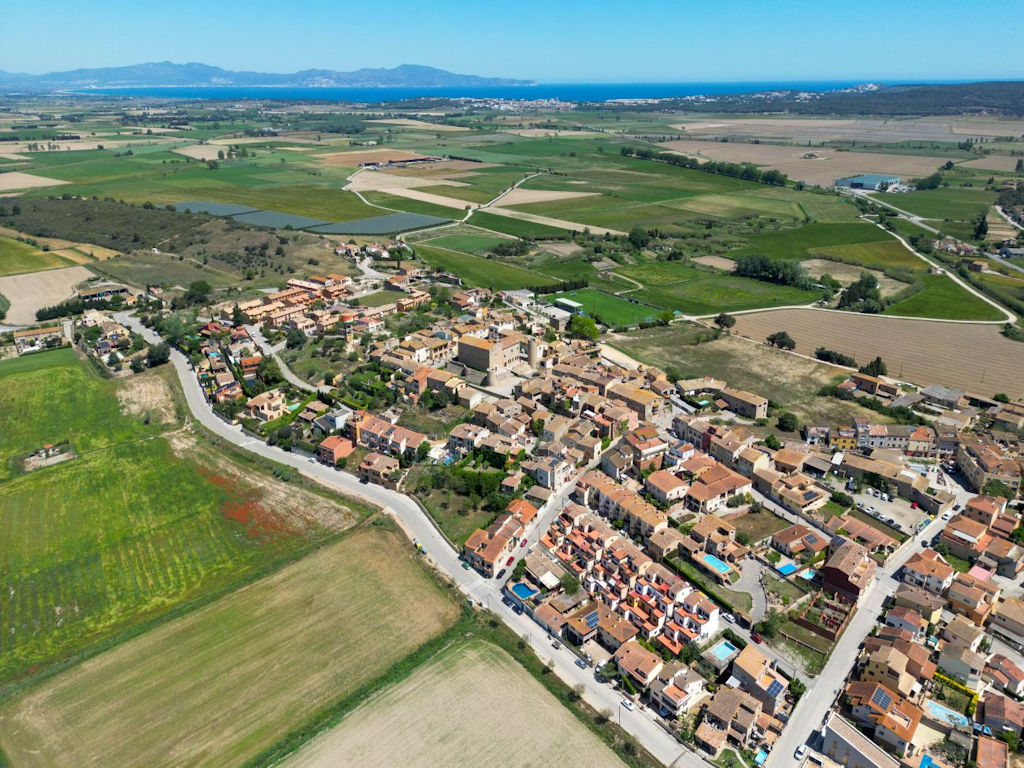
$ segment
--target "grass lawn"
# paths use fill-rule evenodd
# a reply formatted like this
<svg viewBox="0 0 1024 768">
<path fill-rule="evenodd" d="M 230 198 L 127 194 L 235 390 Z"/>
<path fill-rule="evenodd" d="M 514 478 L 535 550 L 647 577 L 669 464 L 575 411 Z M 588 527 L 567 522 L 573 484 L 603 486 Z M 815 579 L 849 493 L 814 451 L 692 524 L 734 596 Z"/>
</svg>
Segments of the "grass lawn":
<svg viewBox="0 0 1024 768">
<path fill-rule="evenodd" d="M 72 262 L 54 254 L 40 249 L 26 243 L 10 238 L 0 236 L 0 276 L 31 272 L 69 266 Z"/>
<path fill-rule="evenodd" d="M 749 512 L 742 516 L 728 519 L 730 523 L 735 527 L 738 533 L 746 533 L 750 538 L 751 542 L 755 543 L 771 536 L 775 533 L 790 526 L 789 523 L 763 507 L 759 512 Z"/>
<path fill-rule="evenodd" d="M 724 749 L 718 757 L 712 762 L 721 768 L 751 768 L 739 756 L 733 749 Z"/>
<path fill-rule="evenodd" d="M 400 292 L 386 290 L 362 296 L 355 300 L 358 305 L 369 307 L 376 307 L 396 302 L 404 295 Z"/>
<path fill-rule="evenodd" d="M 0 712 L 0 744 L 14 763 L 25 768 L 58 764 L 138 766 L 199 764 L 238 765 L 260 753 L 331 704 L 379 676 L 398 661 L 455 622 L 458 609 L 449 594 L 425 572 L 411 546 L 388 528 L 367 525 L 293 564 L 181 618 L 164 625 L 57 676 L 9 701 Z"/>
<path fill-rule="evenodd" d="M 0 684 L 17 679 L 161 615 L 187 601 L 220 591 L 298 555 L 356 518 L 347 508 L 295 486 L 284 492 L 260 472 L 238 466 L 203 440 L 181 430 L 170 371 L 147 373 L 118 382 L 100 378 L 66 349 L 0 362 L 0 543 L 0 569 L 5 575 L 5 587 L 0 594 Z M 41 445 L 67 440 L 79 455 L 77 459 L 21 475 L 21 458 Z M 326 526 L 307 512 L 313 507 L 336 521 Z"/>
<path fill-rule="evenodd" d="M 583 289 L 557 294 L 549 294 L 542 297 L 546 302 L 554 304 L 560 297 L 583 304 L 585 314 L 611 327 L 634 326 L 645 320 L 652 320 L 658 315 L 658 310 L 592 289 Z"/>
<path fill-rule="evenodd" d="M 711 578 L 684 556 L 671 556 L 667 562 L 684 577 L 692 582 L 712 598 L 725 605 L 727 610 L 739 609 L 749 614 L 752 606 L 752 599 L 749 593 L 734 591 L 712 582 Z"/>
<path fill-rule="evenodd" d="M 918 317 L 960 320 L 999 320 L 1004 317 L 1002 312 L 976 296 L 967 292 L 946 275 L 925 274 L 917 277 L 925 284 L 925 289 L 904 300 L 888 306 L 882 314 Z"/>
<path fill-rule="evenodd" d="M 487 259 L 456 251 L 424 245 L 416 245 L 415 250 L 418 257 L 430 265 L 456 274 L 469 284 L 495 290 L 530 288 L 557 282 L 533 272 L 493 259 Z"/>
<path fill-rule="evenodd" d="M 765 576 L 763 581 L 766 591 L 776 596 L 782 600 L 785 605 L 790 604 L 806 594 L 806 591 L 800 588 L 795 580 L 785 579 L 781 579 L 771 572 L 765 571 Z"/>
<path fill-rule="evenodd" d="M 791 621 L 786 621 L 780 627 L 781 634 L 769 642 L 778 643 L 803 661 L 807 674 L 818 675 L 824 667 L 833 646 L 829 641 L 795 624 Z M 802 644 L 789 639 L 785 635 L 798 639 L 807 645 Z"/>
</svg>

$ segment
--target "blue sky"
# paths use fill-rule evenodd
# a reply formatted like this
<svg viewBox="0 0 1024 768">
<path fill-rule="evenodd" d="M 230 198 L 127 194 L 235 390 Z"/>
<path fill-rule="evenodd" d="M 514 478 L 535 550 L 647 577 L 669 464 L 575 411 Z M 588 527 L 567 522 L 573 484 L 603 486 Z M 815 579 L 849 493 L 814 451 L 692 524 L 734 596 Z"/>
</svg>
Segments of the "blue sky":
<svg viewBox="0 0 1024 768">
<path fill-rule="evenodd" d="M 780 0 L 700 2 L 650 0 L 628 3 L 605 0 L 497 0 L 483 3 L 449 0 L 392 0 L 386 3 L 317 0 L 293 3 L 276 0 L 181 0 L 171 3 L 107 0 L 88 3 L 53 0 L 42 8 L 31 2 L 8 3 L 0 36 L 0 69 L 34 73 L 83 67 L 111 66 L 161 60 L 198 61 L 231 69 L 288 72 L 314 67 L 343 70 L 414 62 L 472 74 L 528 78 L 544 82 L 700 82 L 790 80 L 867 80 L 1024 79 L 1024 1 L 992 0 L 983 4 L 949 0 L 863 0 L 859 2 Z"/>
</svg>

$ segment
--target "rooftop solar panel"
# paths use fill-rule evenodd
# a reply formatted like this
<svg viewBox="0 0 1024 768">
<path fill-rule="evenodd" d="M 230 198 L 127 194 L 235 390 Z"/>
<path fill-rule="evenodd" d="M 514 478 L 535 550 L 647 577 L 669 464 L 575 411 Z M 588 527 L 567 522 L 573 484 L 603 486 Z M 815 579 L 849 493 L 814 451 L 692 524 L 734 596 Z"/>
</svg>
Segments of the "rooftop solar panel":
<svg viewBox="0 0 1024 768">
<path fill-rule="evenodd" d="M 890 694 L 885 691 L 885 688 L 877 687 L 872 697 L 872 702 L 876 704 L 883 709 L 887 709 L 891 706 L 892 698 Z"/>
<path fill-rule="evenodd" d="M 767 692 L 770 698 L 777 698 L 781 694 L 783 690 L 783 685 L 778 681 L 773 681 L 770 685 Z"/>
</svg>

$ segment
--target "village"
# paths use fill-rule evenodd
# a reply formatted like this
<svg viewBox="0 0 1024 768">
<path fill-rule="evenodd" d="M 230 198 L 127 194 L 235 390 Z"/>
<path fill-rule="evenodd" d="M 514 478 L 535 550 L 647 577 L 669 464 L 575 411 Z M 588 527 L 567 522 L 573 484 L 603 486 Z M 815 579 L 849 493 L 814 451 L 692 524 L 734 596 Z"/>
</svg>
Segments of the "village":
<svg viewBox="0 0 1024 768">
<path fill-rule="evenodd" d="M 913 423 L 876 423 L 860 416 L 845 424 L 804 425 L 800 433 L 781 440 L 763 429 L 770 413 L 769 399 L 712 377 L 672 381 L 661 369 L 632 363 L 598 341 L 581 309 L 570 302 L 542 303 L 531 290 L 491 292 L 414 262 L 401 242 L 338 247 L 363 273 L 361 277 L 332 273 L 288 280 L 282 289 L 251 300 L 219 304 L 211 316 L 183 329 L 158 295 L 99 285 L 82 301 L 120 297 L 108 311 L 89 309 L 69 328 L 55 326 L 14 334 L 18 351 L 26 354 L 72 340 L 115 376 L 129 376 L 162 361 L 158 346 L 147 345 L 118 310 L 137 304 L 143 323 L 184 352 L 211 408 L 244 432 L 376 485 L 420 496 L 434 484 L 473 477 L 473 508 L 489 521 L 461 537 L 437 521 L 439 509 L 421 501 L 466 567 L 499 584 L 508 607 L 531 618 L 556 649 L 575 654 L 576 665 L 621 694 L 621 708 L 646 708 L 683 742 L 712 761 L 730 749 L 759 766 L 784 742 L 787 726 L 808 691 L 820 700 L 829 693 L 817 682 L 856 615 L 869 615 L 873 624 L 826 715 L 820 743 L 796 749 L 826 765 L 895 766 L 927 756 L 932 765 L 959 765 L 966 754 L 980 766 L 1004 766 L 1024 727 L 1024 602 L 1020 583 L 1024 546 L 1018 501 L 1024 404 L 988 398 L 936 384 L 917 389 L 882 376 L 851 372 L 836 394 L 914 413 Z M 290 349 L 330 343 L 342 370 L 311 384 L 294 375 L 284 359 Z M 876 608 L 865 596 L 892 576 L 899 584 Z"/>
</svg>

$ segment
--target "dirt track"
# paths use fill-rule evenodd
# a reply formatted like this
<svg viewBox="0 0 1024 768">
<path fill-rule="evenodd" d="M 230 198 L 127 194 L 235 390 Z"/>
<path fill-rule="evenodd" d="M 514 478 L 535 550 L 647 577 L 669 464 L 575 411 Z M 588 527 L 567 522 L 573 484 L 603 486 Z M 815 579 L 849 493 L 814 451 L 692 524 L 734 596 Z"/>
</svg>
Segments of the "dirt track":
<svg viewBox="0 0 1024 768">
<path fill-rule="evenodd" d="M 862 363 L 880 355 L 887 364 L 890 376 L 924 385 L 935 383 L 962 388 L 985 397 L 1002 391 L 1013 397 L 1024 396 L 1024 344 L 1012 341 L 1001 335 L 997 325 L 926 321 L 807 309 L 792 309 L 736 315 L 735 332 L 758 341 L 779 329 L 788 331 L 797 344 L 797 352 L 812 355 L 816 347 L 822 346 L 853 356 Z"/>
</svg>

